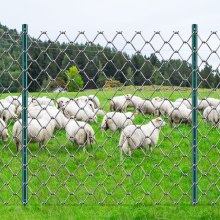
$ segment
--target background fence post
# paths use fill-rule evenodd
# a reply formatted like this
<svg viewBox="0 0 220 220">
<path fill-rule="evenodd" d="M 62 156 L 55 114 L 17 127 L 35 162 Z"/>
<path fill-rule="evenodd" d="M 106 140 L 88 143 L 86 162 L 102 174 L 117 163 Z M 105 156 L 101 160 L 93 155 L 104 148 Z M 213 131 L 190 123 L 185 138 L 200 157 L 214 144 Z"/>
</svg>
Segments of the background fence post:
<svg viewBox="0 0 220 220">
<path fill-rule="evenodd" d="M 198 40 L 198 25 L 193 23 L 192 28 L 192 108 L 193 106 L 192 113 L 192 202 L 195 206 L 197 203 L 197 148 L 198 144 L 197 135 L 197 131 L 198 127 L 197 122 L 197 107 L 198 103 L 197 98 L 197 87 L 198 83 L 197 82 L 198 62 L 197 58 Z"/>
<path fill-rule="evenodd" d="M 22 201 L 23 205 L 26 205 L 28 201 L 28 197 L 27 180 L 28 182 L 27 174 L 28 170 L 27 157 L 27 128 L 28 120 L 27 113 L 28 101 L 27 82 L 27 38 L 28 28 L 27 24 L 23 24 L 22 27 L 22 147 L 22 196 Z"/>
</svg>

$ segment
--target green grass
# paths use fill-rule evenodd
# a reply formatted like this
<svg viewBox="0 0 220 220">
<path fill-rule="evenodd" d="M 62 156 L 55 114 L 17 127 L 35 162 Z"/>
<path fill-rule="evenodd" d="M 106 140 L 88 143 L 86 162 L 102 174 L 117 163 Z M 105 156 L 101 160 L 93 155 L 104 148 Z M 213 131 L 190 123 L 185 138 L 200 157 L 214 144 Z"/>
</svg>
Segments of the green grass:
<svg viewBox="0 0 220 220">
<path fill-rule="evenodd" d="M 26 213 L 33 218 L 43 218 L 47 216 L 54 218 L 70 219 L 72 215 L 78 218 L 84 215 L 86 219 L 92 216 L 99 218 L 104 217 L 115 219 L 132 217 L 138 219 L 146 217 L 150 219 L 159 218 L 174 218 L 180 215 L 184 218 L 191 217 L 195 214 L 205 219 L 216 219 L 219 214 L 217 208 L 208 206 L 214 203 L 219 204 L 220 191 L 219 174 L 219 130 L 204 122 L 199 114 L 198 180 L 198 200 L 199 204 L 196 208 L 191 206 L 191 190 L 192 186 L 191 175 L 191 154 L 191 126 L 181 124 L 178 128 L 171 129 L 166 118 L 167 126 L 162 128 L 158 145 L 154 147 L 153 152 L 137 150 L 133 152 L 131 158 L 125 156 L 124 161 L 120 161 L 120 153 L 118 148 L 119 132 L 113 133 L 108 131 L 103 135 L 100 129 L 102 115 L 98 119 L 98 124 L 91 124 L 96 133 L 96 143 L 94 147 L 94 152 L 88 147 L 88 153 L 84 153 L 82 149 L 67 141 L 64 130 L 56 131 L 53 139 L 49 141 L 45 149 L 39 149 L 38 144 L 30 144 L 28 157 L 29 173 L 28 177 L 29 197 L 29 203 L 27 207 L 21 207 L 21 153 L 17 157 L 15 146 L 11 139 L 6 143 L 1 142 L 0 159 L 0 200 L 4 203 L 9 203 L 9 206 L 1 206 L 1 213 L 9 212 L 12 218 L 14 211 L 19 211 L 21 218 Z M 164 87 L 160 89 L 153 87 L 145 87 L 141 88 L 125 87 L 121 92 L 114 89 L 107 89 L 103 91 L 93 90 L 85 91 L 87 95 L 96 94 L 99 98 L 102 106 L 107 112 L 109 108 L 109 99 L 115 95 L 119 95 L 123 93 L 131 93 L 144 98 L 152 98 L 156 96 L 166 97 L 172 100 L 182 97 L 191 97 L 191 91 L 187 89 L 173 91 L 172 87 Z M 47 93 L 41 93 L 40 97 L 46 95 L 52 98 L 57 98 L 63 96 L 73 97 L 86 94 L 82 92 L 65 94 Z M 135 119 L 134 124 L 148 123 L 154 116 L 139 114 Z M 199 98 L 211 96 L 219 98 L 219 91 L 213 91 L 208 90 L 199 90 Z M 14 122 L 10 120 L 9 128 L 10 132 Z M 0 98 L 4 98 L 8 94 L 3 94 Z M 38 96 L 38 93 L 33 93 L 32 96 Z M 42 202 L 48 204 L 41 207 Z M 59 205 L 66 204 L 66 206 Z"/>
</svg>

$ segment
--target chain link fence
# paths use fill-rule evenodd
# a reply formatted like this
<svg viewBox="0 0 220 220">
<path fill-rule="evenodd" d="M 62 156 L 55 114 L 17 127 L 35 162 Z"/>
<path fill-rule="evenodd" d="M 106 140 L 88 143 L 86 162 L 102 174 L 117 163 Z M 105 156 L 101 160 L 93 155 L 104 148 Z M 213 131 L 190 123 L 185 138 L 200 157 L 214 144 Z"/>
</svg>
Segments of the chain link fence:
<svg viewBox="0 0 220 220">
<path fill-rule="evenodd" d="M 37 39 L 28 35 L 27 25 L 23 25 L 22 33 L 0 26 L 0 135 L 1 141 L 0 156 L 0 200 L 5 204 L 28 204 L 104 204 L 140 204 L 149 205 L 160 204 L 164 205 L 179 204 L 218 204 L 220 195 L 219 184 L 219 121 L 220 117 L 219 96 L 220 77 L 219 70 L 220 59 L 219 55 L 220 39 L 217 32 L 212 32 L 207 36 L 201 36 L 194 24 L 191 33 L 185 34 L 174 32 L 170 34 L 155 32 L 149 36 L 137 31 L 130 37 L 120 31 L 110 37 L 103 32 L 98 32 L 93 36 L 89 36 L 83 31 L 73 36 L 61 31 L 56 38 L 52 39 L 47 32 L 42 32 Z"/>
</svg>

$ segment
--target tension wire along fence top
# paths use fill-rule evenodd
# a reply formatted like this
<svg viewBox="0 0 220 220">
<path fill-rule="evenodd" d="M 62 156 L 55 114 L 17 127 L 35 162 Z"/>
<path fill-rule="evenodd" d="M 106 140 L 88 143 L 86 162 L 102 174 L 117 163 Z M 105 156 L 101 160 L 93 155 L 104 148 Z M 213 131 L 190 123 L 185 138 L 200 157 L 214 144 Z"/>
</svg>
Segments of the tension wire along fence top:
<svg viewBox="0 0 220 220">
<path fill-rule="evenodd" d="M 128 36 L 122 32 L 117 32 L 111 37 L 101 31 L 91 37 L 84 32 L 79 32 L 74 36 L 61 31 L 54 41 L 48 32 L 42 32 L 36 39 L 28 34 L 27 25 L 23 25 L 22 34 L 0 27 L 0 136 L 5 142 L 1 141 L 0 178 L 0 199 L 5 204 L 26 203 L 37 204 L 142 204 L 146 205 L 163 204 L 219 204 L 219 121 L 220 116 L 219 97 L 219 50 L 220 40 L 217 32 L 212 32 L 205 38 L 200 35 L 196 25 L 192 25 L 192 32 L 187 35 L 176 31 L 170 34 L 155 31 L 150 37 L 143 32 L 135 32 L 133 36 Z"/>
</svg>

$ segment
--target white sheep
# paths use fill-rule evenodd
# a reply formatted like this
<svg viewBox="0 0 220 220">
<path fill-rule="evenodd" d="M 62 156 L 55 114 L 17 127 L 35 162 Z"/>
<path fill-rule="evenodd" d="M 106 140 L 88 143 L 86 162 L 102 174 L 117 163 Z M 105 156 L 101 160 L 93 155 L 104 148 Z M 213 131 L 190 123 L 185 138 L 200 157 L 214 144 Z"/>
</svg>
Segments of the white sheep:
<svg viewBox="0 0 220 220">
<path fill-rule="evenodd" d="M 92 101 L 94 104 L 95 109 L 101 108 L 100 107 L 100 102 L 97 96 L 95 95 L 89 95 L 88 97 L 90 101 Z"/>
<path fill-rule="evenodd" d="M 104 116 L 101 127 L 102 131 L 106 131 L 108 129 L 113 132 L 114 131 L 119 130 L 126 127 L 127 126 L 133 124 L 134 117 L 134 113 L 130 112 L 123 113 L 117 112 L 109 112 Z"/>
<path fill-rule="evenodd" d="M 134 107 L 136 110 L 138 107 L 140 102 L 141 104 L 143 101 L 143 99 L 137 96 L 129 94 L 128 94 L 126 95 L 125 95 L 127 99 L 129 102 L 128 101 L 128 106 L 126 107 Z"/>
<path fill-rule="evenodd" d="M 198 108 L 197 106 L 198 110 L 203 110 L 207 107 L 210 106 L 210 105 L 206 98 L 201 99 L 203 100 L 198 100 Z"/>
<path fill-rule="evenodd" d="M 177 125 L 178 124 L 182 122 L 182 123 L 191 124 L 192 122 L 192 110 L 188 109 L 186 106 L 182 104 L 183 105 L 179 105 L 181 106 L 171 108 L 169 112 L 169 119 L 171 127 L 173 126 L 176 127 Z"/>
<path fill-rule="evenodd" d="M 16 109 L 16 107 L 12 104 L 5 100 L 0 100 L 0 118 L 1 118 L 6 122 L 10 119 L 16 119 L 17 117 L 16 113 L 15 115 Z"/>
<path fill-rule="evenodd" d="M 152 99 L 152 103 L 154 107 L 158 110 L 159 114 L 160 116 L 160 114 L 164 116 L 168 115 L 169 110 L 172 108 L 172 102 L 167 99 L 163 98 L 156 97 Z"/>
<path fill-rule="evenodd" d="M 4 140 L 2 141 L 7 141 L 9 136 L 7 126 L 5 122 L 0 118 L 0 139 Z"/>
<path fill-rule="evenodd" d="M 130 125 L 126 127 L 125 128 L 122 132 L 120 137 L 119 146 L 120 148 L 121 146 L 121 159 L 123 154 L 124 153 L 128 153 L 130 157 L 131 155 L 131 151 L 136 149 L 139 148 L 145 148 L 149 145 L 150 150 L 152 153 L 152 146 L 156 145 L 158 141 L 159 137 L 160 129 L 161 127 L 166 125 L 166 123 L 159 117 L 155 119 L 154 119 L 147 124 L 145 125 Z"/>
<path fill-rule="evenodd" d="M 32 101 L 31 102 L 38 105 L 54 106 L 55 106 L 53 100 L 44 96 L 45 97 L 32 98 Z"/>
<path fill-rule="evenodd" d="M 220 111 L 218 110 L 219 109 L 213 106 L 209 106 L 207 107 L 206 107 L 203 113 L 203 120 L 204 118 L 207 122 L 211 122 L 214 126 L 215 124 L 215 126 L 219 124 L 220 118 Z"/>
<path fill-rule="evenodd" d="M 213 106 L 216 107 L 220 106 L 220 100 L 215 98 L 207 98 L 207 102 L 209 103 L 209 106 Z"/>
<path fill-rule="evenodd" d="M 191 98 L 185 99 L 187 98 L 180 98 L 176 100 L 175 103 L 179 103 L 178 102 L 185 105 L 188 109 L 192 109 L 192 99 Z"/>
<path fill-rule="evenodd" d="M 65 127 L 66 133 L 67 138 L 73 143 L 75 143 L 80 146 L 83 147 L 83 151 L 86 151 L 86 145 L 91 145 L 92 148 L 95 141 L 95 133 L 93 129 L 88 123 L 79 121 L 76 121 L 73 119 L 71 117 Z"/>
<path fill-rule="evenodd" d="M 111 112 L 116 111 L 122 112 L 126 111 L 129 104 L 130 103 L 129 98 L 124 95 L 120 96 L 113 97 L 110 103 L 110 110 Z"/>
<path fill-rule="evenodd" d="M 42 119 L 47 119 L 48 121 L 48 122 L 52 119 L 54 119 L 56 124 L 55 128 L 58 129 L 64 128 L 68 120 L 61 111 L 56 108 L 57 107 L 49 106 L 35 106 L 30 109 L 28 109 L 28 116 L 29 118 Z"/>
<path fill-rule="evenodd" d="M 68 118 L 72 117 L 76 119 L 76 120 L 83 121 L 88 121 L 97 123 L 97 117 L 93 111 L 88 107 L 83 107 L 79 106 L 76 102 L 71 100 L 65 107 L 63 110 L 64 111 L 64 115 Z"/>
<path fill-rule="evenodd" d="M 70 100 L 69 98 L 63 97 L 59 97 L 61 98 L 57 99 L 56 104 L 56 106 L 59 110 L 59 108 L 63 108 Z"/>
<path fill-rule="evenodd" d="M 141 112 L 142 114 L 146 114 L 159 115 L 159 110 L 154 106 L 150 100 L 144 100 L 138 104 L 137 112 Z"/>
<path fill-rule="evenodd" d="M 41 147 L 47 143 L 51 138 L 53 135 L 54 130 L 56 125 L 55 120 L 50 120 L 48 123 L 48 120 L 42 119 L 34 119 L 28 118 L 28 143 L 39 143 L 39 147 Z M 21 150 L 22 142 L 22 120 L 18 120 L 20 121 L 16 121 L 13 127 L 13 137 L 17 148 L 17 152 L 19 152 Z"/>
</svg>

